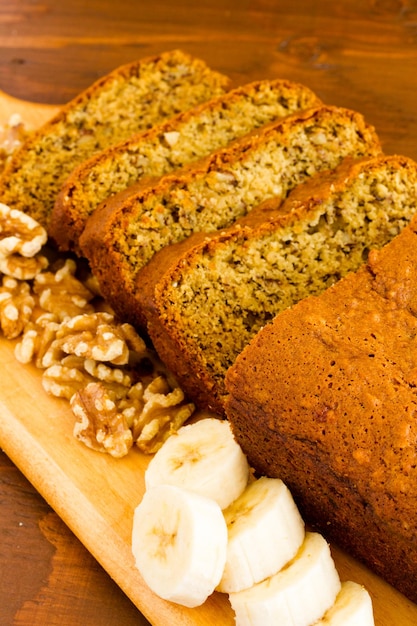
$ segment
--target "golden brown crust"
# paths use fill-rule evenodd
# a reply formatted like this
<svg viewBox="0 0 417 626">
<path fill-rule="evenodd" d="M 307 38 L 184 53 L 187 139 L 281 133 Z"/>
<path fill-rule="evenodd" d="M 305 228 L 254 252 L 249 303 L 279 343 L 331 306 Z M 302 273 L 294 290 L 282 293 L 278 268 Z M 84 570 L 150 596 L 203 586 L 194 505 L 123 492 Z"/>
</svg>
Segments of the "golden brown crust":
<svg viewBox="0 0 417 626">
<path fill-rule="evenodd" d="M 269 158 L 273 164 L 275 151 L 290 152 L 294 150 L 295 173 L 289 174 L 288 168 L 279 169 L 275 177 L 282 186 L 281 197 L 316 170 L 340 163 L 344 154 L 367 155 L 380 154 L 380 146 L 373 128 L 369 127 L 358 113 L 335 107 L 323 106 L 302 112 L 270 124 L 238 140 L 227 148 L 216 152 L 181 172 L 164 176 L 156 185 L 148 186 L 110 198 L 97 208 L 88 220 L 80 241 L 81 252 L 87 257 L 105 295 L 120 316 L 133 320 L 135 309 L 136 274 L 160 248 L 180 240 L 199 230 L 211 231 L 226 227 L 249 211 L 272 192 L 264 182 L 258 179 L 254 185 L 245 182 L 253 175 L 253 168 L 244 168 L 248 159 Z M 303 133 L 305 128 L 319 130 L 327 124 L 331 130 L 337 126 L 349 129 L 352 134 L 352 145 L 340 144 L 338 140 L 326 151 L 322 144 L 312 147 L 317 163 L 308 163 L 300 170 L 299 152 L 292 144 L 294 133 Z M 220 177 L 225 200 L 223 213 L 213 199 L 213 187 Z M 202 203 L 196 202 L 189 191 L 191 184 L 201 192 Z M 178 193 L 182 194 L 179 218 L 174 215 L 178 205 L 175 200 Z M 270 180 L 272 175 L 268 165 L 259 166 Z M 236 192 L 241 190 L 242 200 L 236 201 Z M 234 169 L 239 172 L 240 182 L 236 183 Z M 130 234 L 140 229 L 140 245 L 136 235 Z M 321 142 L 322 136 L 321 129 L 318 133 Z M 233 180 L 227 182 L 229 175 Z"/>
<path fill-rule="evenodd" d="M 137 134 L 85 161 L 70 175 L 57 198 L 52 214 L 49 232 L 62 250 L 74 249 L 79 252 L 78 241 L 88 218 L 102 201 L 147 176 L 159 176 L 179 168 L 188 162 L 196 160 L 215 150 L 225 146 L 233 140 L 270 121 L 293 113 L 297 110 L 310 108 L 321 104 L 319 98 L 306 86 L 285 80 L 264 80 L 241 86 L 182 113 L 142 133 Z"/>
<path fill-rule="evenodd" d="M 417 433 L 415 392 L 417 353 L 414 339 L 417 329 L 417 224 L 415 220 L 387 246 L 370 254 L 369 263 L 317 297 L 308 298 L 278 316 L 258 334 L 243 351 L 227 374 L 226 384 L 229 394 L 226 410 L 236 436 L 257 471 L 282 478 L 290 487 L 307 520 L 319 526 L 325 535 L 363 561 L 412 600 L 417 601 L 415 581 L 417 570 L 417 528 L 415 510 L 417 491 L 415 444 Z"/>
<path fill-rule="evenodd" d="M 230 88 L 230 79 L 209 69 L 204 62 L 178 50 L 174 50 L 121 66 L 98 80 L 63 107 L 54 118 L 32 134 L 20 149 L 15 152 L 0 178 L 0 196 L 3 202 L 14 208 L 25 211 L 46 227 L 59 189 L 75 166 L 105 147 L 119 141 L 135 132 L 196 104 Z M 183 75 L 187 68 L 191 74 L 195 71 L 199 79 L 186 95 L 182 87 L 173 99 L 175 106 L 171 107 L 169 98 L 165 98 L 159 109 L 153 109 L 152 94 L 146 92 L 144 85 L 150 83 L 153 89 L 164 73 L 178 82 L 177 71 L 183 78 L 184 86 L 189 86 Z"/>
<path fill-rule="evenodd" d="M 219 397 L 218 387 L 210 371 L 202 364 L 200 356 L 182 331 L 183 325 L 182 313 L 175 305 L 171 307 L 164 297 L 167 287 L 180 276 L 183 268 L 189 269 L 211 245 L 211 240 L 217 247 L 223 238 L 228 239 L 233 236 L 242 237 L 242 229 L 238 226 L 234 226 L 224 231 L 224 235 L 214 234 L 196 233 L 182 242 L 163 248 L 153 258 L 139 273 L 137 278 L 136 323 L 146 330 L 157 353 L 175 375 L 188 397 L 192 398 L 195 404 L 220 414 L 224 413 L 223 401 Z M 201 315 L 204 316 L 205 312 L 201 310 Z"/>
<path fill-rule="evenodd" d="M 312 291 L 323 291 L 333 274 L 336 279 L 359 266 L 363 262 L 362 251 L 372 246 L 381 246 L 406 224 L 414 212 L 417 199 L 417 164 L 407 157 L 383 157 L 345 162 L 333 172 L 319 174 L 301 189 L 296 189 L 276 211 L 258 207 L 231 227 L 219 233 L 196 234 L 181 243 L 164 248 L 138 273 L 136 287 L 136 310 L 138 323 L 145 325 L 161 357 L 176 374 L 182 386 L 197 404 L 222 413 L 225 392 L 223 380 L 228 365 L 217 365 L 219 351 L 224 353 L 223 360 L 231 365 L 240 347 L 238 334 L 245 343 L 268 318 Z M 323 227 L 320 233 L 327 238 L 339 238 L 342 243 L 331 245 L 328 240 L 316 248 L 317 225 L 336 219 L 336 231 Z M 257 245 L 263 240 L 267 241 L 266 258 L 269 250 L 275 250 L 270 262 L 263 265 L 263 248 Z M 293 256 L 298 255 L 306 279 L 301 278 Z M 344 203 L 350 207 L 338 215 L 334 208 Z M 269 289 L 266 303 L 262 303 L 260 290 Z M 351 200 L 352 190 L 361 195 L 354 205 Z M 359 206 L 364 197 L 371 203 L 366 209 Z M 244 264 L 246 256 L 255 258 L 254 265 Z M 247 315 L 251 320 L 250 332 L 243 322 Z M 295 233 L 300 233 L 299 247 L 295 247 Z M 294 247 L 286 248 L 286 240 L 293 241 Z M 284 268 L 283 272 L 273 268 L 273 263 Z M 311 253 L 305 254 L 304 247 L 311 246 Z M 385 204 L 379 194 L 384 192 L 387 199 Z M 364 228 L 369 215 L 371 225 Z M 207 322 L 206 316 L 218 321 Z M 277 293 L 270 285 L 276 283 Z M 227 319 L 224 331 L 222 319 Z M 313 271 L 317 272 L 317 277 L 310 276 Z M 396 188 L 401 179 L 404 185 Z"/>
</svg>

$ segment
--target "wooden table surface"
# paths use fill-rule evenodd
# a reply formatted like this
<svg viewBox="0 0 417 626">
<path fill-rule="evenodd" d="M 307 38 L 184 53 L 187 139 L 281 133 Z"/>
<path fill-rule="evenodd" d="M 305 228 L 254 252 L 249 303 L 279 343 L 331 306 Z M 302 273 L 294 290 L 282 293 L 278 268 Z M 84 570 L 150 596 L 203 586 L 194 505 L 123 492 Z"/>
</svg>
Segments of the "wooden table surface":
<svg viewBox="0 0 417 626">
<path fill-rule="evenodd" d="M 230 76 L 236 85 L 262 78 L 283 77 L 307 84 L 326 102 L 359 110 L 376 127 L 386 152 L 403 154 L 417 159 L 417 2 L 413 0 L 212 0 L 118 0 L 65 0 L 2 0 L 0 7 L 0 89 L 15 97 L 42 103 L 63 104 L 98 78 L 120 64 L 176 47 L 205 59 L 209 65 Z M 0 451 L 0 625 L 5 626 L 97 625 L 116 626 L 147 624 L 133 605 L 7 457 Z"/>
</svg>

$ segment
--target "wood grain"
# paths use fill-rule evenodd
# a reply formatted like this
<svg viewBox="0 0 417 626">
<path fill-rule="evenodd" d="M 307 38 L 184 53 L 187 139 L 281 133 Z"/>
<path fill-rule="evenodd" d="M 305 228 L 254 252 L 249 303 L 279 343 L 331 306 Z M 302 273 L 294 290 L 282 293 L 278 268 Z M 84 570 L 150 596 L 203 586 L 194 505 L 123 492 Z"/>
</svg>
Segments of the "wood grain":
<svg viewBox="0 0 417 626">
<path fill-rule="evenodd" d="M 150 458 L 134 449 L 126 457 L 118 460 L 90 450 L 74 439 L 72 432 L 74 419 L 66 401 L 49 396 L 44 392 L 41 381 L 41 371 L 30 365 L 22 365 L 14 358 L 14 342 L 0 337 L 0 361 L 2 368 L 2 377 L 0 381 L 0 443 L 6 453 L 24 473 L 26 477 L 149 621 L 156 626 L 210 626 L 214 623 L 230 626 L 234 625 L 234 617 L 226 595 L 214 593 L 202 607 L 190 610 L 161 600 L 150 591 L 135 568 L 130 545 L 133 512 L 144 493 L 144 473 Z M 333 554 L 342 579 L 364 583 L 372 595 L 377 626 L 411 626 L 417 624 L 417 607 L 367 569 L 333 545 Z M 45 515 L 39 522 L 39 531 L 60 549 L 56 558 L 65 551 L 65 541 L 57 528 L 57 520 L 49 515 L 45 508 Z M 19 111 L 24 119 L 39 120 L 38 116 L 46 119 L 55 109 L 19 101 Z M 16 99 L 0 94 L 0 111 L 7 116 L 16 108 Z M 40 590 L 32 590 L 46 616 L 51 600 L 50 587 L 47 594 Z M 30 616 L 33 608 L 29 601 L 17 613 L 17 620 L 26 614 Z M 33 552 L 33 545 L 26 544 L 26 549 Z M 70 577 L 79 575 L 76 570 Z M 56 566 L 52 556 L 52 567 Z"/>
<path fill-rule="evenodd" d="M 0 13 L 0 122 L 19 110 L 32 127 L 44 122 L 60 105 L 119 64 L 177 47 L 206 60 L 212 67 L 230 75 L 236 85 L 262 78 L 282 77 L 304 82 L 326 102 L 358 109 L 376 128 L 387 153 L 405 154 L 417 160 L 417 3 L 413 0 L 273 0 L 177 0 L 174 4 L 169 0 L 125 0 L 116 4 L 111 0 L 68 0 L 64 3 L 53 0 L 1 0 Z M 160 601 L 130 577 L 132 564 L 127 544 L 132 507 L 142 494 L 144 458 L 136 454 L 120 463 L 84 449 L 71 438 L 72 419 L 64 402 L 47 397 L 40 386 L 39 371 L 15 364 L 11 343 L 0 340 L 1 379 L 0 384 L 0 443 L 36 487 L 0 451 L 0 529 L 2 545 L 0 552 L 0 623 L 6 626 L 85 625 L 128 626 L 148 623 L 99 564 L 105 568 L 153 624 L 195 624 L 214 623 L 231 623 L 227 605 L 216 597 L 200 612 L 178 611 Z M 376 626 L 409 626 L 417 624 L 417 608 L 350 558 L 333 548 L 341 576 L 362 581 L 370 588 L 375 606 Z M 108 517 L 106 510 L 110 499 L 119 503 Z M 18 99 L 43 104 L 29 107 Z"/>
<path fill-rule="evenodd" d="M 135 568 L 130 546 L 133 511 L 144 493 L 144 473 L 150 458 L 133 449 L 127 457 L 119 460 L 91 451 L 72 437 L 73 418 L 66 401 L 48 396 L 41 386 L 41 372 L 32 366 L 18 364 L 14 356 L 14 343 L 0 338 L 0 360 L 3 370 L 0 386 L 0 443 L 7 454 L 23 471 L 27 478 L 150 622 L 155 626 L 211 626 L 215 623 L 233 626 L 234 620 L 226 595 L 215 593 L 201 608 L 188 609 L 163 601 L 151 593 Z M 367 569 L 333 546 L 333 554 L 342 579 L 349 579 L 365 584 L 372 595 L 377 626 L 414 626 L 417 622 L 417 607 Z M 46 531 L 53 537 L 53 528 Z M 47 522 L 44 518 L 43 529 Z"/>
<path fill-rule="evenodd" d="M 210 65 L 231 76 L 237 85 L 258 78 L 284 77 L 308 84 L 326 102 L 358 109 L 379 131 L 386 150 L 417 158 L 416 74 L 417 64 L 417 6 L 414 0 L 299 0 L 292 1 L 262 0 L 205 0 L 198 2 L 183 0 L 173 3 L 168 0 L 147 1 L 125 0 L 115 6 L 112 0 L 70 0 L 62 5 L 51 0 L 35 3 L 30 0 L 3 0 L 0 6 L 0 39 L 2 47 L 2 61 L 0 65 L 0 88 L 14 96 L 40 102 L 60 104 L 67 101 L 100 76 L 122 63 L 177 47 L 204 58 Z"/>
<path fill-rule="evenodd" d="M 41 497 L 2 451 L 0 455 L 0 487 L 2 548 L 0 552 L 0 624 L 22 626 L 38 624 L 72 626 L 79 621 L 73 616 L 82 616 L 82 626 L 94 626 L 100 623 L 110 626 L 145 626 L 149 623 L 138 614 L 137 609 L 68 528 L 62 520 Z"/>
</svg>

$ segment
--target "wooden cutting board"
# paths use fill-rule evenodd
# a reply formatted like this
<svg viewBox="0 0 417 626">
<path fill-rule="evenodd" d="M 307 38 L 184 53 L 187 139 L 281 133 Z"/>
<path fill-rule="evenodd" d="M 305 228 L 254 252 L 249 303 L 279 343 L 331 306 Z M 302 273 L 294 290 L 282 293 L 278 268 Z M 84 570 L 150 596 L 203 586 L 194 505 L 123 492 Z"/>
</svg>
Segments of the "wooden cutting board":
<svg viewBox="0 0 417 626">
<path fill-rule="evenodd" d="M 30 365 L 22 365 L 14 357 L 15 342 L 0 337 L 0 444 L 3 449 L 150 622 L 155 626 L 211 626 L 216 623 L 222 626 L 232 626 L 235 620 L 226 595 L 214 593 L 201 608 L 188 609 L 161 600 L 150 591 L 135 568 L 130 545 L 133 512 L 144 492 L 144 473 L 150 458 L 133 449 L 127 457 L 118 460 L 90 450 L 74 439 L 72 432 L 74 419 L 66 401 L 49 396 L 44 392 L 41 381 L 41 371 Z M 342 580 L 353 580 L 364 584 L 372 594 L 376 626 L 415 626 L 417 622 L 417 606 L 340 550 L 332 546 L 333 555 Z M 27 124 L 33 128 L 46 121 L 57 109 L 52 106 L 23 102 L 0 92 L 0 124 L 8 120 L 11 114 L 19 113 Z"/>
</svg>

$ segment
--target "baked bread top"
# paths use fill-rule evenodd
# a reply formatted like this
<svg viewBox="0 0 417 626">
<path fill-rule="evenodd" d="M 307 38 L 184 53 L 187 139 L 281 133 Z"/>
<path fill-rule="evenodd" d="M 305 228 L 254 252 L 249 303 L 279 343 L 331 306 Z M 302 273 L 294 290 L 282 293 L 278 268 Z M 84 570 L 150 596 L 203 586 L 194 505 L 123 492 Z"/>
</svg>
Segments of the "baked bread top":
<svg viewBox="0 0 417 626">
<path fill-rule="evenodd" d="M 320 104 L 319 98 L 306 86 L 283 80 L 264 81 L 253 83 L 237 88 L 167 120 L 142 133 L 138 133 L 83 162 L 70 176 L 61 190 L 54 206 L 48 232 L 62 250 L 74 249 L 79 252 L 78 241 L 88 218 L 102 201 L 146 177 L 158 177 L 205 156 L 217 149 L 225 146 L 233 140 L 270 121 Z"/>
<path fill-rule="evenodd" d="M 239 356 L 227 375 L 227 414 L 237 438 L 255 469 L 286 480 L 308 521 L 320 525 L 328 537 L 365 562 L 380 575 L 416 602 L 417 548 L 416 406 L 417 360 L 417 221 L 414 217 L 411 224 L 382 249 L 370 251 L 368 262 L 317 297 L 309 297 L 279 315 L 261 330 Z"/>
<path fill-rule="evenodd" d="M 174 371 L 184 390 L 202 407 L 223 412 L 226 392 L 224 385 L 225 374 L 243 348 L 259 330 L 279 313 L 307 296 L 320 293 L 349 272 L 357 269 L 366 259 L 369 249 L 382 247 L 403 229 L 415 213 L 417 202 L 417 163 L 404 157 L 383 156 L 359 161 L 347 160 L 333 172 L 319 174 L 294 190 L 279 209 L 272 210 L 270 202 L 254 210 L 230 229 L 209 235 L 198 233 L 182 243 L 162 249 L 138 275 L 136 284 L 137 318 L 146 327 L 155 347 L 169 368 Z"/>
<path fill-rule="evenodd" d="M 227 227 L 263 201 L 272 197 L 285 198 L 291 189 L 318 171 L 336 167 L 345 156 L 377 155 L 381 152 L 379 141 L 374 131 L 358 113 L 336 107 L 322 106 L 298 113 L 267 125 L 182 171 L 164 176 L 154 184 L 134 186 L 102 203 L 92 214 L 80 239 L 81 250 L 87 258 L 105 296 L 121 317 L 134 322 L 135 306 L 136 275 L 159 249 L 182 240 L 199 231 L 213 231 Z"/>
<path fill-rule="evenodd" d="M 76 166 L 95 153 L 159 122 L 227 90 L 231 86 L 228 78 L 208 68 L 204 62 L 180 51 L 176 50 L 119 67 L 100 79 L 62 108 L 53 119 L 32 134 L 20 149 L 15 152 L 0 178 L 0 200 L 11 207 L 24 211 L 47 228 L 56 197 L 65 179 Z"/>
</svg>

